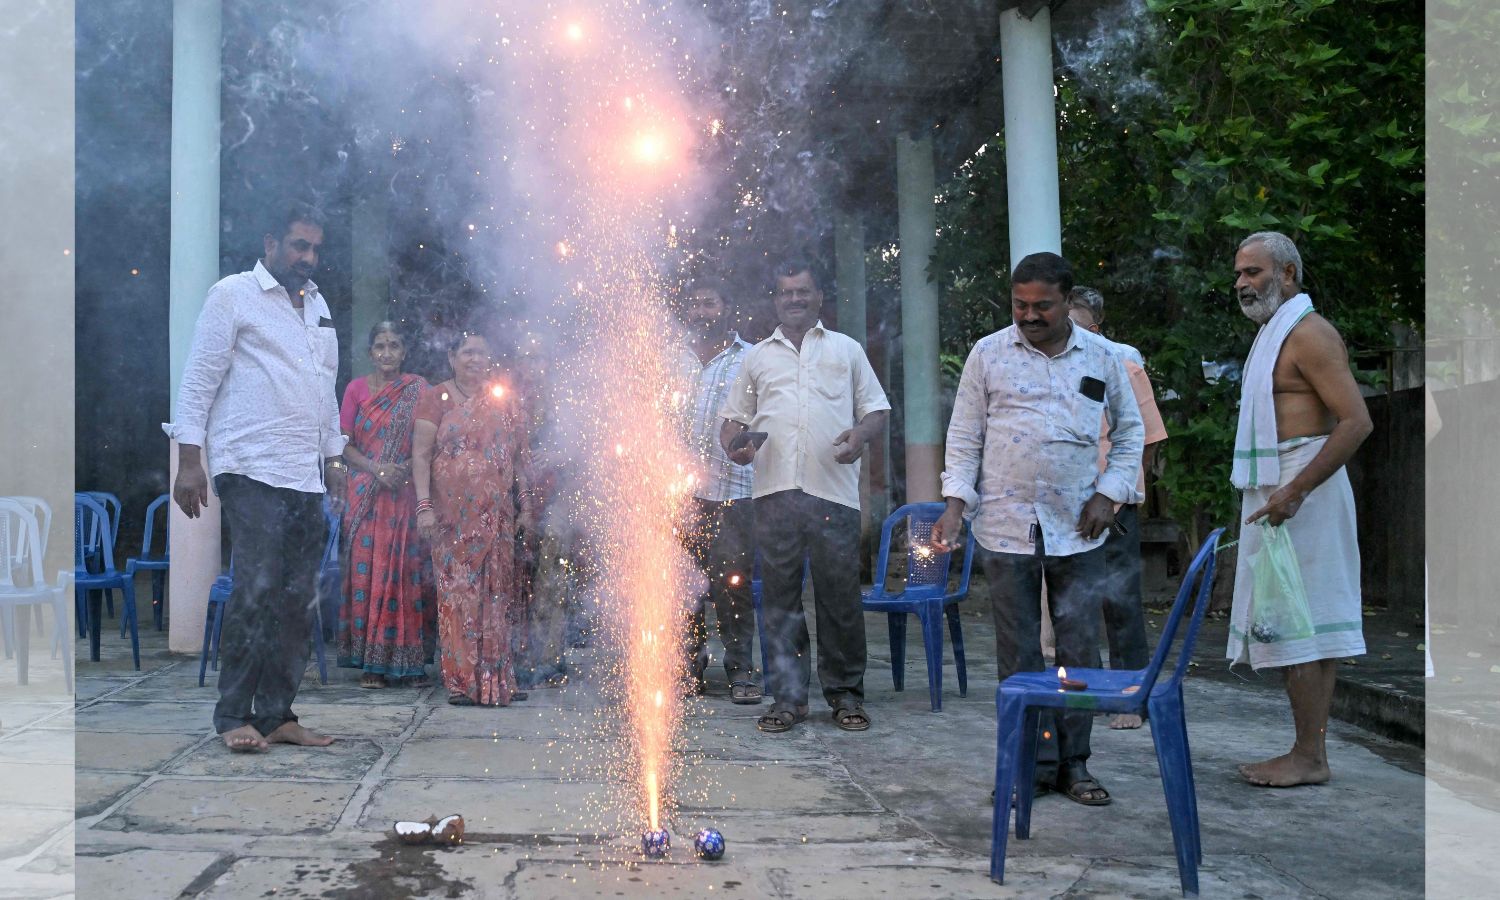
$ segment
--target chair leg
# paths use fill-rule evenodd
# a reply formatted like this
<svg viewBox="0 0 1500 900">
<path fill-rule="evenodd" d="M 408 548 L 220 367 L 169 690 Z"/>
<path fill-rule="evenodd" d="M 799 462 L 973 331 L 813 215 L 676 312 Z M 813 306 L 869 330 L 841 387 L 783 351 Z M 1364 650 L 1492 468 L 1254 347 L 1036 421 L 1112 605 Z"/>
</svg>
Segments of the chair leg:
<svg viewBox="0 0 1500 900">
<path fill-rule="evenodd" d="M 214 634 L 214 624 L 216 617 L 216 610 L 219 604 L 211 601 L 205 618 L 203 646 L 200 658 L 200 667 L 199 686 L 204 687 L 209 658 L 211 642 Z"/>
<path fill-rule="evenodd" d="M 165 571 L 157 569 L 151 571 L 153 596 L 153 623 L 156 631 L 163 631 L 164 605 Z"/>
<path fill-rule="evenodd" d="M 15 620 L 13 624 L 16 628 L 15 637 L 15 655 L 17 666 L 17 683 L 24 686 L 28 684 L 29 643 L 30 639 L 30 617 L 32 609 L 31 604 L 23 604 L 7 608 L 9 612 L 14 612 Z"/>
<path fill-rule="evenodd" d="M 1020 742 L 1024 731 L 1025 707 L 1024 696 L 1008 696 L 997 690 L 997 748 L 990 871 L 992 881 L 1003 884 L 1011 809 L 1011 799 L 1016 786 L 1016 773 Z"/>
<path fill-rule="evenodd" d="M 105 588 L 103 592 L 108 615 L 114 618 L 115 614 L 113 600 L 113 593 L 112 589 Z"/>
<path fill-rule="evenodd" d="M 213 670 L 217 672 L 219 669 L 218 661 L 221 642 L 224 604 L 222 601 L 217 607 L 214 618 L 212 635 L 213 641 L 212 666 Z"/>
<path fill-rule="evenodd" d="M 1184 710 L 1178 695 L 1152 696 L 1148 702 L 1148 710 L 1173 836 L 1182 892 L 1185 897 L 1198 897 L 1198 864 L 1199 852 L 1193 824 L 1190 774 L 1191 760 L 1186 755 Z"/>
<path fill-rule="evenodd" d="M 8 606 L 0 609 L 0 630 L 3 634 L 4 651 L 6 659 L 13 659 L 14 651 L 12 633 L 14 629 L 14 618 L 13 611 L 14 607 Z"/>
<path fill-rule="evenodd" d="M 314 630 L 313 637 L 315 652 L 319 670 L 320 682 L 324 686 L 328 685 L 327 666 L 325 651 L 325 644 L 322 626 L 322 620 L 321 603 L 314 611 Z"/>
<path fill-rule="evenodd" d="M 100 643 L 103 612 L 103 601 L 102 592 L 98 590 L 90 590 L 88 596 L 90 657 L 91 661 L 100 661 Z"/>
<path fill-rule="evenodd" d="M 1027 706 L 1023 728 L 1020 736 L 1016 770 L 1016 818 L 1015 833 L 1018 840 L 1029 839 L 1032 807 L 1035 797 L 1036 759 L 1039 736 L 1042 707 Z"/>
<path fill-rule="evenodd" d="M 943 653 L 943 628 L 941 606 L 936 603 L 928 603 L 923 606 L 919 618 L 921 626 L 927 667 L 931 708 L 934 712 L 942 710 Z"/>
<path fill-rule="evenodd" d="M 961 626 L 960 611 L 957 605 L 949 605 L 945 613 L 948 621 L 961 697 L 967 697 L 966 659 Z"/>
<path fill-rule="evenodd" d="M 84 588 L 75 587 L 74 593 L 75 605 L 75 625 L 78 638 L 87 637 L 88 622 L 86 596 L 88 592 Z"/>
<path fill-rule="evenodd" d="M 904 690 L 904 672 L 907 613 L 888 613 L 888 626 L 892 665 L 892 674 L 894 690 L 899 692 Z"/>
<path fill-rule="evenodd" d="M 61 652 L 64 671 L 66 691 L 70 695 L 75 694 L 73 646 L 66 639 L 69 630 L 67 608 L 68 604 L 64 591 L 60 588 L 54 591 L 53 608 L 54 612 L 53 635 L 53 650 L 54 658 Z"/>
<path fill-rule="evenodd" d="M 122 584 L 122 616 L 129 629 L 135 670 L 139 671 L 141 667 L 138 634 L 138 615 L 133 581 L 126 579 Z"/>
</svg>

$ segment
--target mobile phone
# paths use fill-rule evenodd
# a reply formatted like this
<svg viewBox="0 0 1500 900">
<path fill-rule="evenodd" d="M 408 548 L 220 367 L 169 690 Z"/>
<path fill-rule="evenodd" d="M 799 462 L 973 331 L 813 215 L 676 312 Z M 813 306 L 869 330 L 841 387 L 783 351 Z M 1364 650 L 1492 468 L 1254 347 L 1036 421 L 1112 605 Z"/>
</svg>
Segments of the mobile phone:
<svg viewBox="0 0 1500 900">
<path fill-rule="evenodd" d="M 1127 527 L 1117 519 L 1111 524 L 1110 528 L 1116 536 L 1123 536 L 1129 533 L 1129 531 Z"/>
<path fill-rule="evenodd" d="M 741 431 L 729 443 L 728 449 L 731 453 L 743 448 L 748 445 L 753 445 L 757 451 L 768 440 L 768 432 Z"/>
</svg>

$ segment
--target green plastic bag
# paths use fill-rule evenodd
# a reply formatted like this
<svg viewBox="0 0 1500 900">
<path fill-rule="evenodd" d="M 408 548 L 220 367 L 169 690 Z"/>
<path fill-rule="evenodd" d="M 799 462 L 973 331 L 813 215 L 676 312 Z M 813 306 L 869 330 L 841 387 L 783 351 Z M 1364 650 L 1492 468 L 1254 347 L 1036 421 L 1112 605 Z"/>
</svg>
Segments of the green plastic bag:
<svg viewBox="0 0 1500 900">
<path fill-rule="evenodd" d="M 1259 643 L 1275 643 L 1312 638 L 1315 632 L 1309 604 L 1294 547 L 1284 527 L 1262 524 L 1262 543 L 1251 563 L 1253 592 L 1251 637 Z"/>
</svg>

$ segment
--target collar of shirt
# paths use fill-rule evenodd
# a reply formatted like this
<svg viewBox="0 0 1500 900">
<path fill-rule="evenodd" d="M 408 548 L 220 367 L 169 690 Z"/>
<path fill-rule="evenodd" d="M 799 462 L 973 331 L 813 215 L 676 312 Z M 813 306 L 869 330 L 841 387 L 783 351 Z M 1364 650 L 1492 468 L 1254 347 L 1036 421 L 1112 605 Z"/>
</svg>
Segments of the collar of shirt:
<svg viewBox="0 0 1500 900">
<path fill-rule="evenodd" d="M 1083 330 L 1069 320 L 1070 329 L 1069 338 L 1063 350 L 1055 357 L 1048 357 L 1054 359 L 1059 358 L 1078 347 L 1082 340 L 1081 335 Z M 1021 328 L 1013 323 L 1011 327 L 1014 334 L 1013 343 L 1045 357 L 1047 355 L 1028 340 L 1022 332 Z"/>
<path fill-rule="evenodd" d="M 270 293 L 280 288 L 283 298 L 290 302 L 289 292 L 284 287 L 264 266 L 262 260 L 257 260 L 252 274 L 263 291 Z M 313 304 L 306 302 L 312 298 L 320 298 L 319 289 L 315 282 L 310 279 L 305 282 L 302 289 L 304 297 L 303 309 L 298 312 L 306 319 L 310 310 L 317 313 Z"/>
<path fill-rule="evenodd" d="M 771 336 L 769 340 L 777 340 L 789 346 L 794 350 L 798 350 L 797 345 L 793 344 L 784 334 L 781 325 L 778 325 Z M 821 334 L 826 329 L 820 319 L 806 333 L 804 337 L 817 333 Z"/>
<path fill-rule="evenodd" d="M 725 355 L 738 349 L 742 351 L 749 349 L 750 345 L 741 339 L 737 331 L 729 331 L 730 340 L 727 346 L 706 363 L 703 363 L 698 355 L 694 340 L 691 335 L 684 337 L 681 343 L 683 348 L 701 368 L 711 365 Z"/>
</svg>

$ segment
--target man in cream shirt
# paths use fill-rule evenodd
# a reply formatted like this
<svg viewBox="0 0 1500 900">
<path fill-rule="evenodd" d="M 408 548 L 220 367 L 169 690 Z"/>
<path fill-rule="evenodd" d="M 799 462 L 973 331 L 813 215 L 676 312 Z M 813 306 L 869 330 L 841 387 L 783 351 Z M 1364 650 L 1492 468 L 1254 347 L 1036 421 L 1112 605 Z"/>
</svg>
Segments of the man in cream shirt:
<svg viewBox="0 0 1500 900">
<path fill-rule="evenodd" d="M 836 724 L 845 731 L 866 731 L 871 721 L 862 707 L 866 649 L 858 566 L 860 520 L 859 461 L 865 445 L 882 433 L 890 406 L 860 345 L 851 338 L 825 328 L 819 319 L 823 295 L 814 273 L 806 263 L 792 262 L 776 270 L 774 300 L 780 324 L 774 334 L 745 353 L 736 382 L 722 410 L 721 443 L 734 463 L 756 466 L 753 493 L 763 589 L 762 607 L 770 664 L 766 683 L 776 698 L 772 710 L 760 719 L 761 731 L 786 732 L 809 715 L 810 649 L 801 592 L 804 561 L 809 560 L 816 602 L 819 679 Z M 768 435 L 763 446 L 735 446 L 734 438 L 747 429 Z"/>
</svg>

